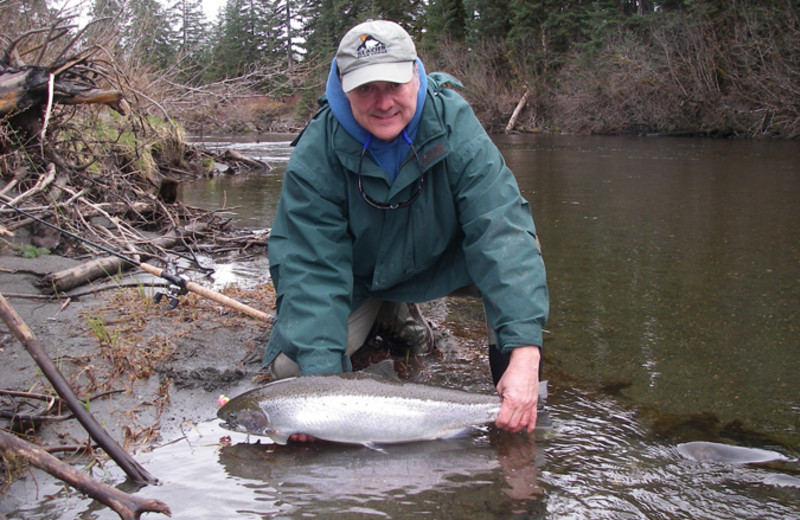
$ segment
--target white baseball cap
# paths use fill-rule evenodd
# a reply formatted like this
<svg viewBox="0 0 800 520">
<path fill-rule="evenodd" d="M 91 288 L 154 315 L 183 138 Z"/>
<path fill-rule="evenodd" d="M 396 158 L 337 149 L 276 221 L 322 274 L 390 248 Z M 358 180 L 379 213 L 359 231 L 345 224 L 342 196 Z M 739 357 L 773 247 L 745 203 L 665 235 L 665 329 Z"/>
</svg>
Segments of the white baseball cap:
<svg viewBox="0 0 800 520">
<path fill-rule="evenodd" d="M 402 84 L 412 80 L 414 72 L 414 64 L 417 58 L 415 46 L 409 34 L 397 23 L 384 20 L 371 20 L 355 26 L 346 33 L 340 42 L 336 55 L 336 59 L 342 79 L 343 91 L 348 92 L 364 84 L 375 81 L 385 81 Z"/>
</svg>

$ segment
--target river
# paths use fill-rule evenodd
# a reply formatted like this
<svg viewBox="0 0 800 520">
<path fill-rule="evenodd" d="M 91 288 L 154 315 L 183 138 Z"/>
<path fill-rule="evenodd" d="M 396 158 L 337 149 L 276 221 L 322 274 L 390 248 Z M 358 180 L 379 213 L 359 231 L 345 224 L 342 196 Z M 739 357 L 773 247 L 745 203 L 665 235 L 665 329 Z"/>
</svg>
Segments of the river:
<svg viewBox="0 0 800 520">
<path fill-rule="evenodd" d="M 800 143 L 670 138 L 518 135 L 494 137 L 532 207 L 547 268 L 552 308 L 545 338 L 545 378 L 551 382 L 546 408 L 554 428 L 532 436 L 506 434 L 489 426 L 457 439 L 388 447 L 385 451 L 327 444 L 277 446 L 234 435 L 229 446 L 216 442 L 223 433 L 212 420 L 141 457 L 140 462 L 163 483 L 138 490 L 137 494 L 168 501 L 176 518 L 207 519 L 389 518 L 480 519 L 664 519 L 800 519 L 800 464 L 795 461 L 758 466 L 688 460 L 676 448 L 687 441 L 711 441 L 769 449 L 793 459 L 800 448 L 800 243 Z M 269 228 L 277 203 L 292 136 L 278 135 L 267 138 L 206 143 L 207 147 L 231 146 L 274 165 L 266 174 L 220 177 L 184 183 L 181 196 L 188 204 L 223 210 L 242 228 Z M 442 360 L 428 362 L 434 380 L 490 391 L 484 358 L 465 358 L 464 349 L 483 341 L 480 304 L 467 300 L 446 300 L 426 309 L 438 327 L 451 331 Z M 66 510 L 56 501 L 25 518 L 115 518 L 111 511 L 84 506 Z M 226 283 L 253 283 L 264 272 L 265 258 L 226 266 Z"/>
<path fill-rule="evenodd" d="M 713 413 L 724 424 L 739 420 L 748 428 L 786 437 L 793 449 L 800 449 L 800 258 L 800 147 L 797 143 L 671 138 L 538 136 L 494 136 L 533 210 L 547 266 L 552 308 L 545 348 L 548 366 L 571 378 L 618 389 L 620 396 L 663 413 L 684 414 Z M 237 206 L 229 214 L 243 227 L 269 227 L 278 199 L 291 136 L 272 136 L 274 141 L 237 144 L 243 152 L 270 162 L 275 167 L 268 175 L 219 178 L 190 184 L 182 190 L 185 202 L 206 207 Z"/>
<path fill-rule="evenodd" d="M 518 509 L 522 517 L 575 518 L 757 518 L 800 518 L 800 493 L 765 484 L 776 470 L 685 462 L 673 452 L 677 442 L 704 440 L 770 448 L 792 457 L 800 450 L 800 249 L 800 147 L 797 143 L 676 138 L 517 135 L 494 137 L 531 205 L 543 248 L 552 306 L 545 342 L 545 375 L 555 388 L 549 405 L 557 433 L 521 458 L 538 468 L 525 476 L 539 494 Z M 227 205 L 242 205 L 233 215 L 242 226 L 268 227 L 277 202 L 286 155 L 275 156 L 274 146 L 250 145 L 249 152 L 276 165 L 270 175 L 226 180 L 225 189 L 200 183 L 184 189 L 186 202 L 207 205 L 223 191 Z M 474 501 L 475 485 L 459 491 L 445 486 L 436 502 L 452 493 L 466 502 Z M 455 321 L 479 332 L 480 312 L 473 310 Z M 496 484 L 503 471 L 495 467 L 493 476 L 471 477 L 473 483 Z M 516 516 L 514 506 L 494 504 L 496 516 Z M 779 469 L 796 474 L 797 465 Z"/>
</svg>

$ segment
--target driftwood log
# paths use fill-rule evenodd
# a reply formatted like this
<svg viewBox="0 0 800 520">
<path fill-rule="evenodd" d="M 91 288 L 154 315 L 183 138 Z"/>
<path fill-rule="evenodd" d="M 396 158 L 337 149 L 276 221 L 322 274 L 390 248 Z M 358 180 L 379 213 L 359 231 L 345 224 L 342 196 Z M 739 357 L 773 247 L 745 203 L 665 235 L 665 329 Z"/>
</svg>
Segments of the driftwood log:
<svg viewBox="0 0 800 520">
<path fill-rule="evenodd" d="M 143 484 L 157 483 L 157 479 L 151 475 L 130 456 L 108 433 L 96 420 L 84 406 L 83 402 L 76 396 L 66 379 L 46 353 L 44 349 L 35 337 L 33 333 L 0 293 L 0 317 L 6 324 L 8 328 L 23 345 L 48 379 L 58 394 L 90 435 L 125 472 L 132 481 Z"/>
<path fill-rule="evenodd" d="M 511 132 L 516 124 L 518 118 L 526 104 L 530 92 L 526 89 L 525 93 L 523 95 L 516 106 L 511 116 L 505 129 L 505 133 L 507 134 Z"/>
<path fill-rule="evenodd" d="M 237 151 L 232 149 L 228 149 L 221 156 L 222 160 L 239 164 L 243 164 L 248 168 L 254 170 L 269 170 L 270 166 L 265 162 L 260 160 L 249 158 L 245 156 Z"/>
<path fill-rule="evenodd" d="M 20 67 L 0 67 L 0 116 L 21 112 L 39 106 L 45 106 L 49 98 L 49 91 L 52 86 L 52 98 L 55 103 L 72 105 L 79 104 L 105 104 L 124 116 L 129 111 L 120 91 L 107 90 L 76 84 L 61 75 L 75 65 L 81 64 L 84 60 L 75 60 L 71 62 L 61 62 L 50 68 L 34 65 L 24 65 Z"/>
<path fill-rule="evenodd" d="M 115 488 L 94 480 L 85 474 L 60 460 L 46 451 L 13 435 L 0 430 L 0 453 L 12 453 L 15 457 L 23 460 L 65 482 L 82 492 L 113 509 L 123 520 L 132 520 L 139 519 L 142 513 L 149 512 L 162 513 L 171 517 L 171 511 L 165 503 L 155 499 L 144 499 L 127 494 Z"/>
<path fill-rule="evenodd" d="M 112 276 L 136 266 L 127 261 L 115 256 L 108 256 L 95 259 L 71 268 L 46 275 L 36 284 L 44 291 L 50 293 L 64 292 L 102 277 Z M 181 233 L 174 230 L 166 235 L 152 241 L 151 245 L 168 249 L 180 241 Z M 186 227 L 183 233 L 191 233 L 202 232 L 206 227 L 205 223 L 196 223 Z M 140 257 L 140 261 L 145 261 L 150 256 L 143 253 Z"/>
</svg>

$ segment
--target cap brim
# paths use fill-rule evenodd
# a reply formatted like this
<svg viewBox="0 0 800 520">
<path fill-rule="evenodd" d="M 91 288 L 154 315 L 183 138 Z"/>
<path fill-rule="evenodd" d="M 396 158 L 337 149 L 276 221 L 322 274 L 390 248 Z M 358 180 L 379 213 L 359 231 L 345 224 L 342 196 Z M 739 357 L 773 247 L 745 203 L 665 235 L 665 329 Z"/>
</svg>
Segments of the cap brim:
<svg viewBox="0 0 800 520">
<path fill-rule="evenodd" d="M 377 81 L 384 81 L 401 84 L 408 83 L 413 78 L 414 68 L 414 62 L 402 62 L 400 63 L 387 63 L 371 65 L 357 69 L 346 74 L 342 78 L 342 86 L 344 91 L 348 92 L 364 84 Z"/>
</svg>

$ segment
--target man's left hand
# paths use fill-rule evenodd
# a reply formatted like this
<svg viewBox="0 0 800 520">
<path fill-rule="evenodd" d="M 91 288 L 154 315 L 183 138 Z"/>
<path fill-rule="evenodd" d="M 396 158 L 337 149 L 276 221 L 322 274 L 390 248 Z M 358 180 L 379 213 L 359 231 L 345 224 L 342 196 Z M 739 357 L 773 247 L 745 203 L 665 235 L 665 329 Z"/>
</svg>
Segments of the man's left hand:
<svg viewBox="0 0 800 520">
<path fill-rule="evenodd" d="M 525 429 L 530 433 L 534 430 L 536 423 L 539 392 L 539 377 L 540 349 L 536 346 L 517 347 L 512 350 L 508 367 L 497 385 L 497 390 L 502 399 L 501 409 L 495 423 L 498 428 L 516 433 Z"/>
</svg>

